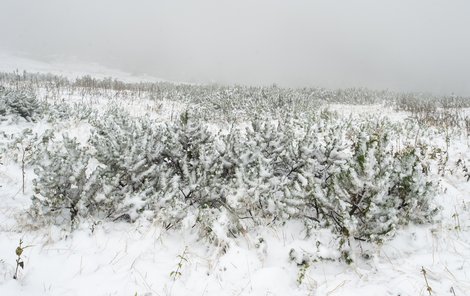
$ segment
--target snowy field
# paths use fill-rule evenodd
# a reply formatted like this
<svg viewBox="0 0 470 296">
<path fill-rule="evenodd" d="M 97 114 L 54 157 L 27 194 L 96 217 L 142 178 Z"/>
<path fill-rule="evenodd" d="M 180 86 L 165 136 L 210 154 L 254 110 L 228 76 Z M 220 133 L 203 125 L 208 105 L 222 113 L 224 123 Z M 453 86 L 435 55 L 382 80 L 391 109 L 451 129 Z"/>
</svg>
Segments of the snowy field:
<svg viewBox="0 0 470 296">
<path fill-rule="evenodd" d="M 338 120 L 349 120 L 354 124 L 367 116 L 390 119 L 390 125 L 397 124 L 402 128 L 411 127 L 412 141 L 435 145 L 438 156 L 429 158 L 430 174 L 436 188 L 436 194 L 430 197 L 439 210 L 430 223 L 401 225 L 383 240 L 370 242 L 365 239 L 350 239 L 349 262 L 342 257 L 337 238 L 327 226 L 307 231 L 303 221 L 288 219 L 282 223 L 255 223 L 235 236 L 217 233 L 224 241 L 207 241 L 193 225 L 196 218 L 186 217 L 179 228 L 166 226 L 160 219 L 133 219 L 131 223 L 120 220 L 89 218 L 85 217 L 71 227 L 67 224 L 39 222 L 30 211 L 35 190 L 33 179 L 37 178 L 33 162 L 25 167 L 24 194 L 21 153 L 24 142 L 12 146 L 12 142 L 23 134 L 25 129 L 32 129 L 30 134 L 41 136 L 51 128 L 59 141 L 63 133 L 85 146 L 94 134 L 86 113 L 68 118 L 57 115 L 31 120 L 9 114 L 1 116 L 0 131 L 2 154 L 0 169 L 0 295 L 130 295 L 402 295 L 470 295 L 470 184 L 463 164 L 470 161 L 470 139 L 462 126 L 445 127 L 414 123 L 411 112 L 397 109 L 393 104 L 374 102 L 368 104 L 323 102 L 319 109 L 334 113 Z M 98 88 L 88 92 L 68 91 L 67 87 L 49 88 L 39 85 L 33 91 L 39 101 L 72 106 L 88 106 L 100 116 L 104 116 L 106 108 L 119 105 L 133 117 L 147 118 L 161 124 L 174 120 L 188 108 L 194 107 L 201 111 L 204 103 L 188 100 L 174 100 L 171 96 L 154 99 L 148 94 L 137 97 L 117 91 L 102 91 Z M 235 122 L 217 119 L 207 123 L 212 134 L 230 134 L 230 127 L 248 125 L 245 118 Z M 15 250 L 22 239 L 24 268 L 19 268 L 17 280 L 12 278 L 17 268 Z M 397 137 L 391 140 L 399 146 L 409 140 L 405 135 L 402 140 Z M 14 83 L 5 78 L 2 84 L 14 90 Z M 228 223 L 222 214 L 214 225 Z M 461 107 L 459 111 L 465 119 L 467 109 Z"/>
</svg>

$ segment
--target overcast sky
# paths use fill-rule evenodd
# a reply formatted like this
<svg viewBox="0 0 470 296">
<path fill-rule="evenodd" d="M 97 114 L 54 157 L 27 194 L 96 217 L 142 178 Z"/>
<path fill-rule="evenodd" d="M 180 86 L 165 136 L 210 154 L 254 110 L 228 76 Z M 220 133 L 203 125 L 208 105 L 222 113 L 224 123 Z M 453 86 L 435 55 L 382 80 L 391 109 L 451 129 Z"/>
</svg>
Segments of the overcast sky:
<svg viewBox="0 0 470 296">
<path fill-rule="evenodd" d="M 311 86 L 334 87 L 363 86 L 382 89 L 426 91 L 437 93 L 470 95 L 470 0 L 327 0 L 323 1 L 291 0 L 280 1 L 274 0 L 166 0 L 0 0 L 0 50 L 41 60 L 67 59 L 72 58 L 85 62 L 93 62 L 137 74 L 147 74 L 173 81 L 234 83 L 257 85 L 274 84 L 295 87 Z"/>
</svg>

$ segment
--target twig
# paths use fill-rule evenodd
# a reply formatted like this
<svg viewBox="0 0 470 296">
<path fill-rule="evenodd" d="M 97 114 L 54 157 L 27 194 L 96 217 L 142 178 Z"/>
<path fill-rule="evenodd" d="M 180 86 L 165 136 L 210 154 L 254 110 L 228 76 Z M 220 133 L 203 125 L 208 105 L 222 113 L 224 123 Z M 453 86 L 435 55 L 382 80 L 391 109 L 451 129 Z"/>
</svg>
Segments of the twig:
<svg viewBox="0 0 470 296">
<path fill-rule="evenodd" d="M 427 289 L 428 292 L 430 296 L 432 295 L 432 289 L 429 285 L 427 278 L 427 273 L 423 266 L 422 267 L 421 272 L 422 272 L 424 277 Z"/>
</svg>

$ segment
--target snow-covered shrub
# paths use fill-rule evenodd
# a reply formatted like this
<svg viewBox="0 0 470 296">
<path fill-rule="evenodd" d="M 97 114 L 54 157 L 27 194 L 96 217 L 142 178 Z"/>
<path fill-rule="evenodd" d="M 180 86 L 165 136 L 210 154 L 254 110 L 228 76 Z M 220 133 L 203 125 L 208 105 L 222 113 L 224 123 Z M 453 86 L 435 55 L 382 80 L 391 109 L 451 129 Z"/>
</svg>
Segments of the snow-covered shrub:
<svg viewBox="0 0 470 296">
<path fill-rule="evenodd" d="M 167 124 L 165 128 L 165 147 L 162 153 L 165 161 L 163 168 L 169 175 L 167 190 L 162 194 L 163 198 L 162 212 L 159 218 L 166 220 L 165 224 L 180 224 L 186 217 L 185 212 L 193 221 L 191 227 L 197 226 L 202 235 L 213 241 L 223 241 L 225 235 L 229 232 L 238 233 L 240 229 L 236 222 L 227 224 L 227 232 L 222 235 L 220 220 L 224 217 L 232 222 L 237 220 L 236 214 L 227 202 L 227 185 L 234 176 L 225 170 L 220 153 L 216 148 L 215 137 L 198 119 L 192 117 L 189 112 L 184 112 L 177 122 Z M 175 207 L 181 210 L 175 212 Z M 186 219 L 185 223 L 190 222 Z"/>
<path fill-rule="evenodd" d="M 371 134 L 361 132 L 353 147 L 353 156 L 343 171 L 333 177 L 333 197 L 341 201 L 338 211 L 339 215 L 337 226 L 341 228 L 344 235 L 368 240 L 383 236 L 393 231 L 398 223 L 398 217 L 397 213 L 400 202 L 396 196 L 390 195 L 390 188 L 394 186 L 393 173 L 395 164 L 391 149 L 387 149 L 387 135 Z"/>
<path fill-rule="evenodd" d="M 5 91 L 0 88 L 0 116 L 4 117 L 3 116 L 7 115 L 8 109 L 8 107 L 6 101 L 3 96 L 3 92 Z"/>
<path fill-rule="evenodd" d="M 321 123 L 309 129 L 302 145 L 307 165 L 297 174 L 299 182 L 295 186 L 304 190 L 306 207 L 304 215 L 307 225 L 318 225 L 322 227 L 336 226 L 339 220 L 342 216 L 337 212 L 342 210 L 343 204 L 334 193 L 335 177 L 343 171 L 351 157 L 351 148 L 345 137 L 345 125 L 341 122 L 333 122 Z"/>
<path fill-rule="evenodd" d="M 75 222 L 81 218 L 91 215 L 96 215 L 99 201 L 94 198 L 96 192 L 100 187 L 95 174 L 90 174 L 88 170 L 90 158 L 87 148 L 81 147 L 77 141 L 64 135 L 62 140 L 43 152 L 43 159 L 36 166 L 35 171 L 37 178 L 33 180 L 34 192 L 32 199 L 32 211 L 35 216 L 43 220 L 58 224 L 70 224 L 73 226 Z"/>
<path fill-rule="evenodd" d="M 44 119 L 49 123 L 64 122 L 68 120 L 89 121 L 94 121 L 98 115 L 97 109 L 85 104 L 73 103 L 73 104 L 65 101 L 53 102 L 48 102 L 42 101 L 40 105 L 40 110 Z"/>
<path fill-rule="evenodd" d="M 107 112 L 103 117 L 93 122 L 94 128 L 89 143 L 93 150 L 93 155 L 98 164 L 96 170 L 103 186 L 100 192 L 100 198 L 108 213 L 113 219 L 120 218 L 131 221 L 136 220 L 143 211 L 156 211 L 157 195 L 161 195 L 166 188 L 167 172 L 162 166 L 164 162 L 163 151 L 164 134 L 162 130 L 144 118 L 133 118 L 127 113 L 119 109 L 114 109 Z"/>
<path fill-rule="evenodd" d="M 396 170 L 394 171 L 394 175 L 396 182 L 390 190 L 390 194 L 398 197 L 400 201 L 399 210 L 399 223 L 405 225 L 411 222 L 418 223 L 431 222 L 438 210 L 437 206 L 433 202 L 433 198 L 437 190 L 437 181 L 430 177 L 425 157 L 420 151 L 418 147 L 408 146 L 395 154 L 395 158 L 398 163 Z"/>
<path fill-rule="evenodd" d="M 166 169 L 170 171 L 171 178 L 170 182 L 171 191 L 167 193 L 167 198 L 177 198 L 185 200 L 189 203 L 202 205 L 214 202 L 219 198 L 218 194 L 211 191 L 211 186 L 210 182 L 215 175 L 213 171 L 214 160 L 217 156 L 212 150 L 214 138 L 204 125 L 191 117 L 188 112 L 184 112 L 179 120 L 174 124 L 167 124 L 165 131 L 166 135 L 165 146 L 163 153 Z"/>
<path fill-rule="evenodd" d="M 281 154 L 283 154 L 287 139 L 286 135 L 283 131 L 283 126 L 274 123 L 255 120 L 245 131 L 245 135 L 238 134 L 240 137 L 229 139 L 236 141 L 229 144 L 231 151 L 231 158 L 225 166 L 226 175 L 232 173 L 232 185 L 235 198 L 231 199 L 234 208 L 238 211 L 242 211 L 254 221 L 268 217 L 272 219 L 278 214 L 279 204 L 282 200 L 282 178 L 285 176 L 284 167 L 281 162 Z"/>
<path fill-rule="evenodd" d="M 20 116 L 29 121 L 34 121 L 36 116 L 39 112 L 39 104 L 35 95 L 30 92 L 26 90 L 8 90 L 4 89 L 0 89 L 0 115 L 4 115 L 11 114 Z"/>
<path fill-rule="evenodd" d="M 311 150 L 303 146 L 308 139 L 302 129 L 302 123 L 286 120 L 282 120 L 276 123 L 268 121 L 253 121 L 240 137 L 232 139 L 231 148 L 230 163 L 235 164 L 230 167 L 235 173 L 235 182 L 231 185 L 234 198 L 231 199 L 233 207 L 259 224 L 267 219 L 281 222 L 290 219 L 299 218 L 302 214 L 305 203 L 306 192 L 299 184 L 306 184 L 306 180 L 302 174 L 309 164 Z"/>
<path fill-rule="evenodd" d="M 423 223 L 430 221 L 438 209 L 432 204 L 432 197 L 435 193 L 435 187 L 424 171 L 419 158 L 415 150 L 407 147 L 395 153 L 390 146 L 388 134 L 378 130 L 374 132 L 369 130 L 360 132 L 357 139 L 352 146 L 353 154 L 341 171 L 333 175 L 327 189 L 323 191 L 322 208 L 330 210 L 325 215 L 332 223 L 337 232 L 346 237 L 379 242 L 389 236 L 393 235 L 399 225 L 405 225 L 411 222 Z"/>
<path fill-rule="evenodd" d="M 35 132 L 30 128 L 25 128 L 22 132 L 11 139 L 7 146 L 6 150 L 6 154 L 11 158 L 18 163 L 23 163 L 28 167 L 34 166 L 37 163 L 43 159 L 43 153 L 47 148 L 50 141 L 54 136 L 54 129 L 48 129 L 39 134 Z"/>
<path fill-rule="evenodd" d="M 143 118 L 135 118 L 118 109 L 113 109 L 100 116 L 89 119 L 93 129 L 87 148 L 65 137 L 64 144 L 47 151 L 46 160 L 39 165 L 35 187 L 38 191 L 33 208 L 49 213 L 56 209 L 67 212 L 69 220 L 88 216 L 103 219 L 135 221 L 139 218 L 159 219 L 166 228 L 187 227 L 198 229 L 203 237 L 220 244 L 230 236 L 235 236 L 254 225 L 285 222 L 294 219 L 303 221 L 310 231 L 326 227 L 330 228 L 345 242 L 351 238 L 379 242 L 392 235 L 399 226 L 412 222 L 420 223 L 430 221 L 437 210 L 431 205 L 434 188 L 429 178 L 424 157 L 420 150 L 407 145 L 399 149 L 391 145 L 390 138 L 398 133 L 400 129 L 390 123 L 367 118 L 344 120 L 329 112 L 324 112 L 312 117 L 253 120 L 247 126 L 234 128 L 228 133 L 212 133 L 201 119 L 185 111 L 179 120 L 162 124 Z"/>
</svg>

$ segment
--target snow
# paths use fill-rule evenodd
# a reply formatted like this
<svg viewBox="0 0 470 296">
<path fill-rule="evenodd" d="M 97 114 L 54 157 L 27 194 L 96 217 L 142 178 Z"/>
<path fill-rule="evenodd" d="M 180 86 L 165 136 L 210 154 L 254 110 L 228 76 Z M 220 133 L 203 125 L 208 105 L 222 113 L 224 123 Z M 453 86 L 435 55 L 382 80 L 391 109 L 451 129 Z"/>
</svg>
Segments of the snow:
<svg viewBox="0 0 470 296">
<path fill-rule="evenodd" d="M 470 290 L 470 184 L 465 177 L 457 173 L 439 178 L 443 191 L 435 200 L 442 208 L 439 219 L 434 225 L 412 226 L 399 230 L 395 238 L 380 245 L 373 245 L 357 242 L 356 249 L 365 251 L 371 258 L 362 258 L 356 251 L 357 259 L 351 266 L 336 260 L 340 256 L 334 247 L 337 242 L 327 230 L 317 230 L 307 239 L 304 227 L 295 221 L 281 226 L 260 226 L 236 239 L 228 240 L 227 248 L 210 245 L 200 239 L 189 226 L 193 224 L 187 221 L 187 229 L 166 231 L 160 224 L 139 221 L 133 224 L 111 223 L 84 224 L 72 233 L 64 232 L 55 226 L 37 228 L 29 227 L 30 218 L 23 213 L 29 206 L 32 193 L 31 181 L 34 176 L 33 171 L 27 171 L 27 187 L 24 195 L 21 191 L 21 170 L 17 164 L 5 159 L 0 167 L 0 295 L 252 295 L 427 295 L 425 280 L 421 270 L 423 266 L 427 272 L 427 279 L 434 295 L 467 295 Z M 344 112 L 345 116 L 355 115 L 388 113 L 393 120 L 404 120 L 406 114 L 394 112 L 390 107 L 384 111 L 383 106 L 361 106 L 333 105 L 331 109 Z M 40 133 L 48 128 L 48 122 L 2 121 L 0 125 L 0 134 L 8 135 L 1 141 L 9 141 L 8 136 L 20 133 L 26 127 Z M 469 159 L 470 150 L 466 136 L 452 140 L 449 165 L 454 166 L 458 158 Z M 62 127 L 70 135 L 85 144 L 90 134 L 90 127 L 78 120 Z M 303 252 L 316 256 L 307 269 L 302 284 L 298 283 L 300 267 L 288 257 L 292 249 L 301 257 Z M 25 269 L 21 270 L 18 281 L 13 279 L 15 268 L 15 250 L 21 238 L 29 246 L 24 252 Z M 174 106 L 172 102 L 162 101 L 160 108 L 151 115 L 167 121 L 170 110 L 183 110 L 183 106 Z M 129 107 L 132 114 L 146 114 L 149 102 L 143 101 Z M 179 278 L 173 279 L 169 274 L 176 269 L 184 250 L 187 250 Z M 0 68 L 6 69 L 8 65 L 0 55 Z M 34 71 L 39 71 L 42 65 L 33 65 Z M 23 60 L 25 67 L 31 61 Z"/>
<path fill-rule="evenodd" d="M 166 232 L 157 225 L 100 224 L 89 228 L 83 228 L 71 234 L 62 233 L 55 227 L 37 230 L 20 229 L 13 218 L 27 206 L 30 191 L 23 195 L 18 191 L 21 185 L 18 179 L 20 171 L 9 166 L 1 166 L 2 184 L 7 184 L 8 189 L 2 188 L 0 247 L 0 295 L 136 295 L 222 295 L 424 295 L 425 289 L 423 276 L 420 272 L 422 265 L 427 269 L 430 286 L 437 295 L 447 295 L 452 287 L 457 295 L 465 295 L 470 289 L 469 261 L 470 255 L 469 184 L 455 180 L 442 180 L 447 192 L 438 198 L 443 207 L 442 222 L 434 226 L 413 226 L 401 231 L 393 240 L 374 250 L 373 260 L 360 260 L 351 267 L 340 262 L 320 261 L 312 264 L 301 287 L 296 284 L 298 269 L 288 258 L 289 251 L 293 248 L 308 250 L 315 246 L 314 239 L 304 240 L 300 225 L 289 225 L 279 228 L 260 228 L 257 233 L 249 233 L 232 243 L 225 254 L 204 244 L 189 230 L 181 232 Z M 14 266 L 14 251 L 20 238 L 32 247 L 25 250 L 25 270 L 21 272 L 19 280 L 13 280 Z M 175 269 L 179 256 L 186 246 L 188 262 L 183 265 L 181 277 L 173 281 L 168 274 Z M 260 253 L 253 243 L 257 237 L 263 237 L 266 249 Z M 455 229 L 455 223 L 452 217 L 456 212 L 460 218 L 460 230 Z M 328 257 L 328 249 L 324 248 L 322 257 Z"/>
<path fill-rule="evenodd" d="M 87 75 L 101 79 L 111 77 L 117 77 L 121 80 L 127 82 L 150 82 L 165 81 L 161 79 L 147 75 L 135 75 L 115 69 L 110 68 L 91 62 L 87 64 L 70 58 L 65 59 L 58 57 L 53 57 L 46 61 L 40 61 L 31 57 L 21 55 L 21 54 L 6 52 L 0 52 L 0 69 L 4 72 L 9 72 L 18 71 L 21 73 L 25 71 L 32 73 L 50 73 L 66 77 L 71 79 Z"/>
</svg>

